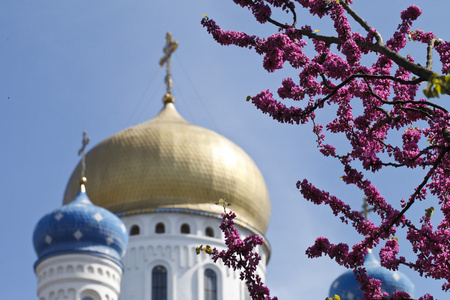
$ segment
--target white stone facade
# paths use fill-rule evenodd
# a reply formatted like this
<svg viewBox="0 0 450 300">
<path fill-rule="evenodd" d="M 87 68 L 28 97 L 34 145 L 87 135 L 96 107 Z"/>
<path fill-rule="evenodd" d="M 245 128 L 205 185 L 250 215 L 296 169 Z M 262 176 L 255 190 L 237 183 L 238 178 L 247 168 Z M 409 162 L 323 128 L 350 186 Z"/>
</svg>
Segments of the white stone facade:
<svg viewBox="0 0 450 300">
<path fill-rule="evenodd" d="M 195 248 L 201 245 L 208 245 L 221 249 L 225 248 L 223 235 L 219 227 L 221 220 L 216 217 L 205 215 L 200 212 L 194 213 L 168 212 L 155 213 L 126 216 L 121 218 L 129 232 L 137 233 L 137 226 L 139 233 L 130 235 L 128 249 L 123 261 L 125 268 L 122 280 L 120 300 L 152 300 L 152 270 L 157 266 L 163 266 L 167 271 L 167 299 L 200 300 L 205 299 L 205 288 L 204 281 L 206 269 L 211 269 L 217 275 L 217 300 L 239 300 L 249 299 L 247 289 L 244 283 L 239 280 L 239 273 L 229 269 L 221 263 L 214 263 L 210 257 L 203 253 L 196 255 Z M 257 249 L 262 257 L 259 275 L 265 280 L 266 264 L 268 256 L 268 248 L 264 246 Z M 240 233 L 245 236 L 253 233 L 246 229 L 238 226 Z M 158 224 L 164 224 L 164 233 L 156 233 Z M 187 229 L 186 224 L 189 228 L 189 233 L 182 233 L 182 228 Z"/>
<path fill-rule="evenodd" d="M 45 259 L 37 265 L 35 270 L 38 281 L 38 289 L 37 293 L 40 300 L 81 300 L 85 299 L 100 300 L 117 300 L 120 293 L 120 283 L 123 272 L 120 266 L 108 259 L 96 255 L 86 254 L 62 254 Z"/>
</svg>

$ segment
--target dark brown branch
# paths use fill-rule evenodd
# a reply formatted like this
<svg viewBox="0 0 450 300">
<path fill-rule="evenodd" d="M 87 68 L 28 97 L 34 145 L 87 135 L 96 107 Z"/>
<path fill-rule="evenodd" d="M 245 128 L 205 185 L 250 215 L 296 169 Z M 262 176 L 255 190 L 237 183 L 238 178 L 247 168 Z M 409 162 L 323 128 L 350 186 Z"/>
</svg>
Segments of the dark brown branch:
<svg viewBox="0 0 450 300">
<path fill-rule="evenodd" d="M 381 35 L 377 32 L 374 33 L 377 41 L 375 44 L 364 41 L 356 41 L 356 43 L 359 47 L 384 55 L 389 59 L 393 61 L 398 65 L 418 76 L 423 81 L 427 81 L 433 73 L 431 70 L 414 63 L 403 57 L 383 44 Z M 300 29 L 296 29 L 298 33 L 308 37 L 308 38 L 326 42 L 328 44 L 333 44 L 342 45 L 342 41 L 338 37 L 319 35 L 308 30 Z M 365 29 L 369 31 L 372 27 L 345 3 L 343 3 L 344 9 L 346 9 L 347 13 Z M 286 29 L 293 28 L 294 26 L 283 24 L 268 17 L 267 21 L 280 28 Z"/>
<path fill-rule="evenodd" d="M 289 1 L 287 0 L 283 0 L 283 1 L 288 9 L 290 10 L 293 16 L 293 21 L 291 25 L 289 26 L 286 25 L 272 19 L 273 18 L 267 17 L 267 21 L 270 23 L 274 24 L 274 25 L 285 29 L 293 27 L 291 28 L 293 28 L 296 26 L 297 22 L 297 15 L 293 7 L 294 6 L 289 5 Z M 255 4 L 253 1 L 249 0 L 245 1 L 250 5 L 248 6 L 254 6 Z"/>
<path fill-rule="evenodd" d="M 403 57 L 396 52 L 392 50 L 385 46 L 381 46 L 377 44 L 374 44 L 363 41 L 356 41 L 357 45 L 363 48 L 385 55 L 389 59 L 395 62 L 399 66 L 400 66 L 416 75 L 424 81 L 427 81 L 433 72 L 419 65 L 414 63 Z"/>
<path fill-rule="evenodd" d="M 384 75 L 357 74 L 352 75 L 347 78 L 337 86 L 333 87 L 327 84 L 327 80 L 322 72 L 320 73 L 325 87 L 331 90 L 331 93 L 326 96 L 320 103 L 327 100 L 346 84 L 355 78 L 363 78 L 368 86 L 369 93 L 380 101 L 384 104 L 393 105 L 409 104 L 428 105 L 434 108 L 442 111 L 447 113 L 448 111 L 444 108 L 438 105 L 428 101 L 416 101 L 412 100 L 400 101 L 388 101 L 383 99 L 375 93 L 373 91 L 367 78 L 374 79 L 387 79 L 395 81 L 404 84 L 415 84 L 419 83 L 423 80 L 419 78 L 411 81 L 406 81 L 402 79 L 390 76 Z M 430 113 L 431 109 L 424 107 L 419 108 L 415 111 L 420 112 L 431 118 Z M 414 110 L 411 107 L 410 110 Z"/>
<path fill-rule="evenodd" d="M 370 79 L 386 79 L 390 80 L 403 84 L 413 85 L 418 84 L 424 81 L 423 79 L 419 78 L 412 80 L 403 80 L 403 79 L 392 76 L 387 75 L 383 75 L 363 74 L 353 74 L 355 75 L 351 75 L 349 78 L 353 79 L 354 78 L 364 78 L 365 80 Z"/>
<path fill-rule="evenodd" d="M 374 44 L 364 41 L 356 41 L 356 43 L 359 47 L 381 54 L 385 56 L 389 59 L 393 61 L 399 66 L 411 72 L 417 76 L 423 81 L 427 81 L 433 73 L 432 71 L 425 68 L 408 60 L 407 58 L 403 57 L 396 52 L 383 45 L 379 45 L 378 43 Z M 295 30 L 300 34 L 306 36 L 311 39 L 327 42 L 325 43 L 329 44 L 333 44 L 342 45 L 342 41 L 338 37 L 330 36 L 319 35 L 308 30 L 300 29 Z M 291 28 L 291 27 L 269 19 L 268 21 L 273 24 L 281 28 L 286 29 Z"/>
<path fill-rule="evenodd" d="M 327 88 L 331 90 L 331 91 L 326 97 L 322 99 L 322 103 L 330 98 L 341 88 L 351 81 L 356 78 L 361 78 L 368 79 L 366 78 L 375 79 L 387 79 L 398 82 L 402 84 L 417 84 L 423 81 L 423 80 L 419 78 L 411 81 L 407 81 L 402 79 L 391 76 L 383 75 L 360 74 L 355 74 L 350 76 L 343 81 L 341 83 L 334 87 L 329 86 L 326 82 L 327 80 L 322 72 L 319 74 L 322 76 L 323 82 L 323 83 Z M 384 100 L 380 97 L 374 93 L 372 94 L 378 99 L 384 103 L 384 102 L 389 103 L 387 104 L 392 103 L 385 100 Z M 407 103 L 406 101 L 404 102 L 400 102 L 403 103 Z M 424 103 L 425 105 L 425 102 L 421 102 L 419 103 Z"/>
<path fill-rule="evenodd" d="M 423 114 L 424 115 L 430 119 L 434 118 L 432 117 L 434 116 L 430 115 L 428 111 L 424 110 L 421 108 L 404 107 L 401 105 L 400 104 L 401 109 L 405 111 L 410 111 Z"/>
<path fill-rule="evenodd" d="M 344 1 L 341 4 L 350 16 L 358 23 L 368 32 L 370 32 L 374 28 L 371 26 L 362 18 L 350 7 Z M 377 31 L 375 29 L 374 34 L 374 35 L 377 41 L 377 44 L 381 46 L 384 44 L 383 41 L 381 34 Z"/>
<path fill-rule="evenodd" d="M 432 68 L 433 59 L 432 58 L 432 53 L 434 46 L 436 42 L 442 42 L 442 40 L 441 39 L 433 38 L 428 42 L 427 51 L 427 56 L 426 69 L 431 70 Z"/>
<path fill-rule="evenodd" d="M 289 5 L 289 1 L 287 0 L 283 0 L 284 4 L 285 2 L 286 8 L 287 6 L 293 15 L 293 20 L 292 27 L 295 27 L 297 23 L 297 15 L 296 13 L 293 5 Z"/>
<path fill-rule="evenodd" d="M 374 79 L 386 79 L 394 81 L 402 84 L 406 84 L 413 85 L 418 84 L 424 81 L 424 79 L 419 78 L 412 80 L 403 80 L 403 79 L 392 76 L 386 75 L 382 75 L 362 74 L 358 74 L 354 76 L 359 78 Z"/>
<path fill-rule="evenodd" d="M 385 110 L 379 107 L 375 107 L 376 110 L 381 112 L 387 117 L 384 119 L 379 120 L 369 129 L 370 133 L 375 132 L 373 131 L 393 121 L 397 122 L 401 120 L 401 118 L 402 117 L 398 116 L 394 118 Z"/>
<path fill-rule="evenodd" d="M 450 151 L 450 147 L 446 148 L 442 149 L 434 163 L 431 169 L 428 171 L 423 180 L 420 184 L 416 189 L 416 191 L 412 194 L 410 199 L 406 205 L 398 215 L 394 218 L 390 224 L 389 228 L 390 228 L 395 225 L 414 203 L 417 197 L 421 191 L 424 186 L 426 185 L 432 174 L 437 168 L 446 154 Z"/>
<path fill-rule="evenodd" d="M 412 224 L 407 222 L 405 225 L 410 228 L 414 230 L 419 233 L 430 241 L 431 241 L 436 244 L 436 243 L 435 239 L 431 238 L 426 232 L 420 231 L 419 230 L 417 227 Z M 434 250 L 438 252 L 443 253 L 441 248 L 440 247 L 436 247 Z M 445 264 L 446 264 L 449 269 L 450 267 L 450 262 L 446 261 Z M 419 267 L 415 264 L 414 264 L 410 263 L 417 268 Z M 428 261 L 428 260 L 425 256 L 424 258 Z M 405 263 L 404 263 L 405 265 L 407 264 Z"/>
<path fill-rule="evenodd" d="M 386 104 L 394 105 L 397 104 L 413 104 L 424 105 L 428 105 L 436 109 L 438 109 L 446 113 L 448 113 L 448 111 L 444 108 L 438 105 L 428 101 L 419 101 L 409 100 L 403 101 L 386 101 L 385 105 Z M 422 110 L 420 111 L 427 115 L 430 112 L 425 110 L 428 108 L 424 107 L 420 109 Z"/>
<path fill-rule="evenodd" d="M 417 264 L 415 264 L 411 262 L 403 262 L 401 261 L 398 263 L 406 266 L 412 269 L 414 268 L 418 268 Z"/>
<path fill-rule="evenodd" d="M 445 149 L 444 147 L 440 146 L 428 146 L 420 151 L 417 155 L 412 158 L 409 159 L 409 162 L 413 162 L 414 161 L 427 152 L 432 149 Z M 384 166 L 391 166 L 396 168 L 406 166 L 406 163 L 391 163 L 393 162 L 386 163 L 382 163 L 384 162 L 380 163 Z M 386 144 L 380 141 L 384 146 L 388 146 Z"/>
<path fill-rule="evenodd" d="M 267 21 L 272 24 L 281 28 L 286 29 L 293 27 L 295 26 L 292 26 L 280 23 L 281 22 L 276 21 L 269 17 L 267 17 Z"/>
<path fill-rule="evenodd" d="M 444 111 L 442 112 L 448 113 L 448 112 L 445 108 L 438 105 L 434 103 L 427 101 L 417 101 L 413 100 L 397 101 L 388 101 L 383 99 L 375 93 L 373 91 L 367 79 L 365 79 L 367 85 L 372 96 L 376 97 L 378 100 L 384 104 L 391 105 L 395 105 L 397 104 L 401 106 L 403 104 L 410 104 L 427 105 L 439 110 Z M 425 107 L 422 107 L 415 109 L 417 112 L 421 112 L 430 118 L 432 117 L 430 115 L 431 111 L 429 108 Z M 401 107 L 402 109 L 406 109 L 407 108 Z M 414 110 L 411 108 L 409 108 L 409 110 Z M 418 80 L 420 79 L 415 79 Z"/>
</svg>

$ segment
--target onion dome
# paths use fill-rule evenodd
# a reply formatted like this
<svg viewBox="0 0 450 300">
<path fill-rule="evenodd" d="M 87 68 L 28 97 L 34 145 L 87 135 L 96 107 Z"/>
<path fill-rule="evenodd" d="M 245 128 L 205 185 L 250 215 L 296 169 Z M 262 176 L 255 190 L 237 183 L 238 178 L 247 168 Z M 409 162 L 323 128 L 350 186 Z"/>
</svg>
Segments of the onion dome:
<svg viewBox="0 0 450 300">
<path fill-rule="evenodd" d="M 34 266 L 36 266 L 42 261 L 50 257 L 63 254 L 91 254 L 101 256 L 112 260 L 122 267 L 121 260 L 127 248 L 128 238 L 125 226 L 119 218 L 112 213 L 105 209 L 92 204 L 87 195 L 82 184 L 82 187 L 75 199 L 69 204 L 57 209 L 41 218 L 35 228 L 33 236 L 33 243 L 38 259 Z"/>
<path fill-rule="evenodd" d="M 399 271 L 392 271 L 382 267 L 380 263 L 370 251 L 366 256 L 364 266 L 366 268 L 368 276 L 382 281 L 381 290 L 388 293 L 391 295 L 396 291 L 403 291 L 409 294 L 413 299 L 414 293 L 414 285 L 408 277 Z M 329 297 L 334 297 L 335 294 L 339 295 L 341 300 L 353 300 L 362 299 L 364 295 L 360 288 L 360 285 L 355 276 L 352 270 L 348 270 L 333 282 L 330 288 Z"/>
<path fill-rule="evenodd" d="M 224 208 L 213 204 L 221 199 L 231 204 L 230 209 L 236 213 L 240 222 L 264 234 L 270 217 L 270 200 L 265 182 L 255 163 L 242 149 L 226 138 L 210 130 L 190 124 L 181 117 L 174 106 L 172 97 L 166 95 L 164 108 L 154 119 L 122 131 L 102 141 L 86 154 L 86 176 L 91 179 L 87 185 L 90 197 L 95 204 L 103 207 L 121 216 L 159 211 L 176 211 L 221 214 Z M 72 200 L 77 190 L 77 174 L 80 174 L 81 164 L 72 173 L 65 192 L 64 201 L 65 205 Z"/>
</svg>

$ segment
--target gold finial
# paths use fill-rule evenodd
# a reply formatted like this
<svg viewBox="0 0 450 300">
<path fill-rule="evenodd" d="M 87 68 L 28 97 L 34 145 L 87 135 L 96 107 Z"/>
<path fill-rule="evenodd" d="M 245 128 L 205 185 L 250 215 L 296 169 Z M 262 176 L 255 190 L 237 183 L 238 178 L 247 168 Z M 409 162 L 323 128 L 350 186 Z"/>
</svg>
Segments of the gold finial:
<svg viewBox="0 0 450 300">
<path fill-rule="evenodd" d="M 85 193 L 86 191 L 86 190 L 85 186 L 87 182 L 87 178 L 86 177 L 82 177 L 79 182 L 80 184 L 80 188 L 81 192 Z"/>
<path fill-rule="evenodd" d="M 374 210 L 373 208 L 369 208 L 369 204 L 367 202 L 367 198 L 363 198 L 363 206 L 362 204 L 363 210 L 359 212 L 362 213 L 363 213 L 366 221 L 367 219 L 368 221 L 368 216 L 369 212 L 373 211 Z"/>
<path fill-rule="evenodd" d="M 170 32 L 169 31 L 166 35 L 166 44 L 163 50 L 163 51 L 165 55 L 160 60 L 159 65 L 162 67 L 165 63 L 166 65 L 166 75 L 165 79 L 166 87 L 166 93 L 163 99 L 164 103 L 172 103 L 174 102 L 174 98 L 171 93 L 171 89 L 173 84 L 171 76 L 171 57 L 172 53 L 176 50 L 178 46 L 178 42 L 175 41 L 172 36 Z"/>
<path fill-rule="evenodd" d="M 82 163 L 81 178 L 80 183 L 82 191 L 84 190 L 84 186 L 86 182 L 85 171 L 86 167 L 85 162 L 85 149 L 90 140 L 90 138 L 86 136 L 86 131 L 84 131 L 83 134 L 82 144 L 82 148 L 78 151 L 78 155 L 82 155 Z"/>
</svg>

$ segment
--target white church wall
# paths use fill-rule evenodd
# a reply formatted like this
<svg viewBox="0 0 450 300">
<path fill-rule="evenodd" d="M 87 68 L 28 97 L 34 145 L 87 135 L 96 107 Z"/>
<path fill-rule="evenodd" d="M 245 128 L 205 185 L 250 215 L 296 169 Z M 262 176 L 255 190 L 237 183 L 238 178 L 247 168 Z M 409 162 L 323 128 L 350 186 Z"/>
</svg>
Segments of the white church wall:
<svg viewBox="0 0 450 300">
<path fill-rule="evenodd" d="M 248 299 L 246 286 L 239 279 L 239 274 L 220 263 L 214 263 L 211 258 L 204 254 L 197 255 L 195 250 L 198 246 L 207 244 L 218 249 L 224 249 L 224 238 L 219 228 L 221 220 L 216 218 L 199 214 L 179 213 L 156 213 L 125 216 L 121 218 L 130 233 L 132 226 L 139 225 L 139 234 L 130 236 L 128 250 L 123 260 L 125 271 L 122 282 L 121 300 L 152 300 L 152 269 L 160 265 L 167 269 L 167 295 L 169 300 L 181 299 L 186 300 L 204 300 L 204 275 L 206 268 L 214 271 L 217 277 L 217 290 L 218 300 L 237 299 Z M 268 249 L 264 246 L 257 249 L 262 258 L 261 266 L 259 273 L 264 281 L 266 268 L 265 264 L 268 256 Z M 156 233 L 156 225 L 163 222 L 165 229 L 165 233 Z M 244 236 L 252 234 L 248 229 L 238 226 L 241 234 Z M 182 233 L 181 228 L 183 224 L 189 225 L 190 233 Z M 213 237 L 206 236 L 206 230 L 209 226 L 213 231 Z"/>
<path fill-rule="evenodd" d="M 64 254 L 51 257 L 39 263 L 36 269 L 36 274 L 38 281 L 38 289 L 37 293 L 40 300 L 80 300 L 84 297 L 89 296 L 94 300 L 117 300 L 120 292 L 120 282 L 122 274 L 122 269 L 115 263 L 108 259 L 103 258 L 96 255 L 84 254 Z"/>
</svg>

